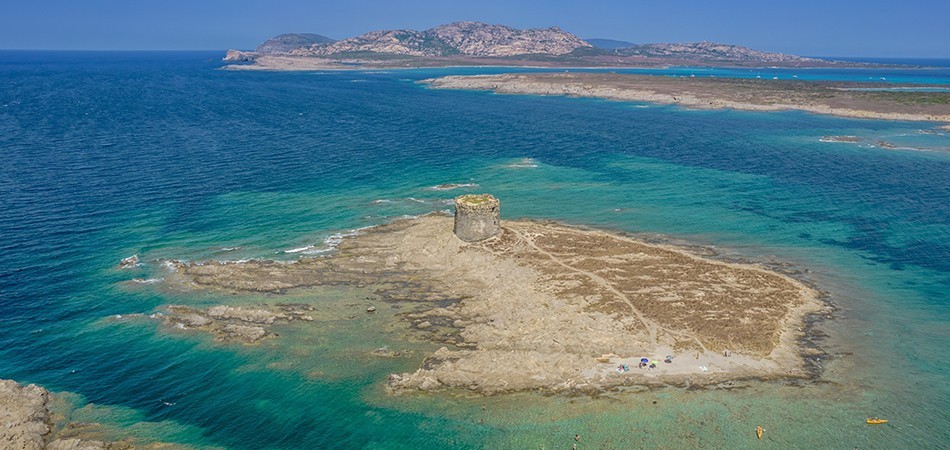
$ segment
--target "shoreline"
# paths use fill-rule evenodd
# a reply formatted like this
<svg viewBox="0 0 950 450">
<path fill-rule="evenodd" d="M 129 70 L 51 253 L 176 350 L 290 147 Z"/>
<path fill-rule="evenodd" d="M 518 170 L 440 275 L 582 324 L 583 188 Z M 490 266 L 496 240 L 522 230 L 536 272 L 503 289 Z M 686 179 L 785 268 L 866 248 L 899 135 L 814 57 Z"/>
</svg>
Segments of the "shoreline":
<svg viewBox="0 0 950 450">
<path fill-rule="evenodd" d="M 410 303 L 418 307 L 399 316 L 408 335 L 419 336 L 445 346 L 426 358 L 416 372 L 392 374 L 387 383 L 391 393 L 462 389 L 485 395 L 522 391 L 595 394 L 627 386 L 711 386 L 738 380 L 813 379 L 817 374 L 806 360 L 816 352 L 805 348 L 812 316 L 822 316 L 829 309 L 820 292 L 791 277 L 757 265 L 710 259 L 673 246 L 647 242 L 604 231 L 529 221 L 503 221 L 504 236 L 466 245 L 451 234 L 451 218 L 432 215 L 414 219 L 403 219 L 368 230 L 341 243 L 338 254 L 277 264 L 259 260 L 236 263 L 175 263 L 173 282 L 183 288 L 281 294 L 289 290 L 325 285 L 386 285 L 378 292 L 383 301 L 393 305 Z M 660 266 L 647 265 L 640 271 L 613 278 L 617 269 L 656 260 Z M 585 249 L 619 244 L 623 249 L 612 256 Z M 680 275 L 646 281 L 636 279 L 673 270 Z M 645 356 L 658 365 L 653 369 L 637 369 L 637 362 Z M 577 268 L 566 255 L 547 261 L 547 255 L 562 255 L 561 250 L 580 258 Z M 619 264 L 620 260 L 629 261 L 612 269 L 599 266 Z M 722 319 L 703 319 L 708 313 Z M 748 316 L 761 318 L 744 324 Z"/>
<path fill-rule="evenodd" d="M 286 54 L 258 54 L 252 51 L 230 50 L 223 61 L 231 64 L 221 67 L 225 70 L 259 70 L 282 71 L 331 70 L 381 70 L 468 67 L 529 68 L 561 70 L 566 69 L 597 69 L 608 70 L 669 68 L 673 67 L 696 68 L 763 69 L 856 69 L 879 68 L 912 70 L 932 67 L 906 65 L 827 60 L 816 60 L 809 64 L 744 61 L 727 61 L 651 58 L 627 60 L 626 64 L 615 61 L 596 61 L 581 59 L 554 60 L 508 59 L 501 57 L 419 57 L 379 54 L 376 59 L 371 55 L 362 57 L 356 56 L 348 58 L 337 56 L 302 56 Z"/>
<path fill-rule="evenodd" d="M 882 120 L 937 122 L 950 129 L 950 104 L 905 104 L 903 99 L 920 99 L 920 96 L 902 95 L 920 93 L 889 92 L 884 95 L 859 91 L 848 91 L 840 89 L 843 83 L 714 78 L 677 78 L 627 74 L 608 74 L 561 73 L 557 74 L 515 74 L 448 76 L 419 81 L 434 89 L 482 90 L 500 94 L 547 95 L 602 99 L 681 106 L 692 109 L 720 110 L 727 109 L 764 112 L 794 110 L 841 117 Z M 941 93 L 940 98 L 950 97 L 950 93 Z"/>
</svg>

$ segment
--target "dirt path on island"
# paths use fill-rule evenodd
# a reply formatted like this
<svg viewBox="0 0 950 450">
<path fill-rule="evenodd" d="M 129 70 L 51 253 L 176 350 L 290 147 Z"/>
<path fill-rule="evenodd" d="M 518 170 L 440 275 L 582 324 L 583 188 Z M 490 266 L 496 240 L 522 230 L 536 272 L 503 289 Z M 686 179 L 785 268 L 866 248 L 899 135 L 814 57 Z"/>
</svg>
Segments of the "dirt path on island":
<svg viewBox="0 0 950 450">
<path fill-rule="evenodd" d="M 525 233 L 509 230 L 525 241 L 528 245 L 539 253 L 549 258 L 555 263 L 573 272 L 587 277 L 596 283 L 602 288 L 614 294 L 623 300 L 630 310 L 637 318 L 648 330 L 651 342 L 655 345 L 659 344 L 657 337 L 657 329 L 662 330 L 673 335 L 681 336 L 694 340 L 703 352 L 708 351 L 703 344 L 697 337 L 685 332 L 673 330 L 662 326 L 651 320 L 647 319 L 641 311 L 635 307 L 632 301 L 623 293 L 606 280 L 595 273 L 590 271 L 574 267 L 560 257 L 539 247 L 530 236 Z"/>
</svg>

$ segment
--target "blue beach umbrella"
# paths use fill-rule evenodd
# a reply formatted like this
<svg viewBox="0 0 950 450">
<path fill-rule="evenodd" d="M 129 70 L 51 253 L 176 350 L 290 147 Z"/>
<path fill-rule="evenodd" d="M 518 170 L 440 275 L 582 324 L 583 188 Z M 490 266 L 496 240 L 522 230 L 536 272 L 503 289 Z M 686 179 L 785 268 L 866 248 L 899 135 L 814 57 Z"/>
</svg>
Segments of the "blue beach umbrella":
<svg viewBox="0 0 950 450">
<path fill-rule="evenodd" d="M 648 363 L 649 363 L 649 359 L 644 357 L 645 358 L 641 358 L 640 362 L 645 364 Z"/>
</svg>

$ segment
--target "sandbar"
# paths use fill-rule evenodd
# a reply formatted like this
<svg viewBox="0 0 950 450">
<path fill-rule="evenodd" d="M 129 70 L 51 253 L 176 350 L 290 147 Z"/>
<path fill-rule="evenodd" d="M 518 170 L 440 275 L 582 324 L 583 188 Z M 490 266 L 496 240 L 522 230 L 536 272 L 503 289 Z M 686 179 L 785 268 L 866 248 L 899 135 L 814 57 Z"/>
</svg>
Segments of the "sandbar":
<svg viewBox="0 0 950 450">
<path fill-rule="evenodd" d="M 442 89 L 486 90 L 501 94 L 557 95 L 679 105 L 694 109 L 729 109 L 759 111 L 799 110 L 814 113 L 856 118 L 907 121 L 950 122 L 950 92 L 900 91 L 879 91 L 865 90 L 882 83 L 858 83 L 788 80 L 695 77 L 673 77 L 607 73 L 544 73 L 540 74 L 517 74 L 450 76 L 420 81 L 433 88 Z"/>
</svg>

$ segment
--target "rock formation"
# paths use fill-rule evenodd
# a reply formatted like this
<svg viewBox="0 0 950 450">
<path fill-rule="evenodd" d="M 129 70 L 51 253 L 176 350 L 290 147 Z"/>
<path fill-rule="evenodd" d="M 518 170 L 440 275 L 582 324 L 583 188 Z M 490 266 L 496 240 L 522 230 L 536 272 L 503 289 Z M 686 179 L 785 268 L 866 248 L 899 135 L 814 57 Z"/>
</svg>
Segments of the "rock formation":
<svg viewBox="0 0 950 450">
<path fill-rule="evenodd" d="M 132 255 L 132 256 L 122 259 L 119 264 L 119 268 L 124 269 L 131 269 L 137 267 L 141 261 L 137 255 Z"/>
<path fill-rule="evenodd" d="M 105 442 L 71 437 L 61 429 L 57 431 L 49 410 L 50 394 L 45 388 L 31 384 L 22 385 L 12 380 L 0 380 L 0 448 L 20 450 L 121 450 L 134 448 L 131 443 L 126 441 L 114 442 Z M 70 423 L 67 428 L 76 424 Z"/>
<path fill-rule="evenodd" d="M 222 61 L 235 62 L 250 62 L 254 61 L 255 57 L 255 53 L 251 52 L 246 52 L 232 49 L 228 51 Z"/>
<path fill-rule="evenodd" d="M 315 309 L 311 306 L 299 304 L 279 304 L 275 306 L 277 311 L 220 305 L 211 307 L 205 310 L 179 305 L 171 305 L 167 306 L 168 314 L 162 317 L 165 324 L 180 329 L 197 329 L 212 333 L 217 341 L 230 342 L 242 342 L 246 344 L 251 344 L 273 335 L 269 328 L 276 323 L 286 323 L 299 320 L 304 321 L 314 321 L 313 317 L 307 314 Z"/>
<path fill-rule="evenodd" d="M 489 194 L 474 195 L 474 194 L 458 196 L 455 200 L 456 209 L 454 227 L 455 235 L 465 242 L 477 242 L 497 235 L 500 230 L 500 201 Z"/>
<path fill-rule="evenodd" d="M 50 420 L 46 405 L 50 394 L 43 388 L 33 385 L 22 386 L 11 380 L 0 380 L 0 438 L 0 443 L 4 448 L 27 449 L 45 449 L 45 436 L 50 433 Z"/>
</svg>

